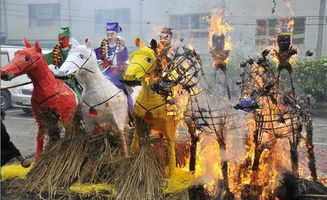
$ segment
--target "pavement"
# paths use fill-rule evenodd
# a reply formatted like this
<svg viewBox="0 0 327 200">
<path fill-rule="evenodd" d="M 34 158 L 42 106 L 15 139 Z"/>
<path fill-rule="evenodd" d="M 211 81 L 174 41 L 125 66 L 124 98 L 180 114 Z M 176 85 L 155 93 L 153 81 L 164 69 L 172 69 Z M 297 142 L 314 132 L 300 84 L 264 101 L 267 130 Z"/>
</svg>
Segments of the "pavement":
<svg viewBox="0 0 327 200">
<path fill-rule="evenodd" d="M 5 119 L 4 123 L 11 138 L 11 140 L 21 152 L 23 156 L 32 157 L 35 151 L 36 145 L 36 137 L 38 126 L 31 114 L 26 114 L 21 109 L 14 108 L 7 111 L 6 119 Z M 312 114 L 314 129 L 313 128 L 314 134 L 313 140 L 315 145 L 315 153 L 317 162 L 317 166 L 318 170 L 322 175 L 327 177 L 327 113 L 327 106 L 325 107 L 317 108 L 313 110 L 313 116 Z M 306 157 L 305 151 L 298 149 L 303 152 L 302 156 Z"/>
</svg>

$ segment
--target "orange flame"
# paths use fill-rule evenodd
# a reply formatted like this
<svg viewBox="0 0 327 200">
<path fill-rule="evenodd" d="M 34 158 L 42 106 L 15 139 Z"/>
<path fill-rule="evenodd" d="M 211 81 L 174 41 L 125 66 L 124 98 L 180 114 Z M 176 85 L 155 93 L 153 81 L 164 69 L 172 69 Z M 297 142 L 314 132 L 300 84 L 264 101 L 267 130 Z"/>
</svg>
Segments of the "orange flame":
<svg viewBox="0 0 327 200">
<path fill-rule="evenodd" d="M 224 11 L 219 9 L 212 9 L 211 12 L 211 16 L 207 16 L 206 18 L 210 25 L 209 26 L 209 39 L 208 41 L 209 47 L 212 47 L 212 41 L 211 39 L 214 34 L 222 34 L 226 35 L 229 32 L 235 29 L 227 23 L 224 19 Z M 232 49 L 231 38 L 229 35 L 228 37 L 226 37 L 225 45 L 225 49 L 227 50 L 231 50 Z"/>
</svg>

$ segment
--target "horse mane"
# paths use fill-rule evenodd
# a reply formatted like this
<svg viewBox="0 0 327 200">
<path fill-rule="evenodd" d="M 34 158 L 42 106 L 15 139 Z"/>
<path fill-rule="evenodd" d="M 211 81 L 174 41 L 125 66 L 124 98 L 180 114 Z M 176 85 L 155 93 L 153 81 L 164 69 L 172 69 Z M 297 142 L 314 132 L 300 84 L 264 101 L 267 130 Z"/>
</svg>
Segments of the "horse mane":
<svg viewBox="0 0 327 200">
<path fill-rule="evenodd" d="M 145 47 L 142 47 L 134 51 L 130 54 L 129 58 L 132 58 L 134 55 L 139 54 L 145 55 L 149 57 L 153 60 L 157 59 L 156 58 L 156 55 L 153 49 L 149 48 L 151 47 L 143 46 Z"/>
<path fill-rule="evenodd" d="M 15 56 L 17 54 L 21 54 L 29 57 L 32 55 L 30 53 L 24 50 L 18 50 L 15 52 Z"/>
<path fill-rule="evenodd" d="M 84 45 L 80 45 L 76 47 L 71 49 L 70 52 L 73 52 L 71 53 L 76 52 L 80 52 L 85 54 L 89 54 L 89 51 L 88 53 L 87 49 L 91 49 L 90 48 L 83 44 Z M 92 49 L 91 50 L 92 52 Z"/>
</svg>

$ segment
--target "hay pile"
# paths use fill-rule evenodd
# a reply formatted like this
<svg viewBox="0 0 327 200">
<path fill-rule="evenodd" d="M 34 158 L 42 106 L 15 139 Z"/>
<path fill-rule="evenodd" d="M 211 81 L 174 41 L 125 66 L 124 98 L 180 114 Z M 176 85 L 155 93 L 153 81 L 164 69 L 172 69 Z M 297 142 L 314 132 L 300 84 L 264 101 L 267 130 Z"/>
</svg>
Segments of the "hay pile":
<svg viewBox="0 0 327 200">
<path fill-rule="evenodd" d="M 130 157 L 125 159 L 120 167 L 117 171 L 114 178 L 114 183 L 117 189 L 117 199 L 123 199 L 146 200 L 158 200 L 163 199 L 162 183 L 163 181 L 163 171 L 159 161 L 156 156 L 153 150 L 149 136 L 149 131 L 148 127 L 143 119 L 136 117 L 136 126 L 140 130 L 138 130 L 140 141 L 140 146 Z"/>
<path fill-rule="evenodd" d="M 176 194 L 170 194 L 168 195 L 164 193 L 165 173 L 163 169 L 167 166 L 167 145 L 165 139 L 150 139 L 148 126 L 142 118 L 136 118 L 140 142 L 140 147 L 128 157 L 122 156 L 120 136 L 111 131 L 101 135 L 96 135 L 85 132 L 82 114 L 79 107 L 74 114 L 71 126 L 63 130 L 59 122 L 59 118 L 54 111 L 45 112 L 40 120 L 44 127 L 44 136 L 48 138 L 48 142 L 40 159 L 36 161 L 26 176 L 26 178 L 13 180 L 2 182 L 4 191 L 1 193 L 15 199 L 90 199 L 124 199 L 147 200 L 174 199 L 187 199 L 187 190 L 181 191 Z M 176 146 L 178 154 L 176 159 L 179 166 L 184 166 L 188 157 L 189 148 L 188 137 L 178 141 Z"/>
<path fill-rule="evenodd" d="M 95 135 L 88 133 L 84 130 L 82 122 L 83 118 L 79 107 L 74 115 L 71 127 L 66 128 L 65 136 L 60 139 L 60 127 L 58 127 L 58 118 L 54 112 L 46 112 L 42 117 L 41 121 L 46 128 L 43 132 L 48 136 L 49 141 L 41 157 L 35 164 L 28 174 L 26 180 L 16 182 L 15 184 L 19 189 L 19 193 L 15 196 L 24 196 L 32 194 L 39 194 L 39 196 L 47 195 L 47 198 L 53 198 L 62 190 L 66 190 L 76 182 L 81 183 L 111 183 L 111 179 L 115 165 L 122 157 L 119 149 L 120 145 L 119 136 L 115 135 L 110 132 L 100 135 Z"/>
</svg>

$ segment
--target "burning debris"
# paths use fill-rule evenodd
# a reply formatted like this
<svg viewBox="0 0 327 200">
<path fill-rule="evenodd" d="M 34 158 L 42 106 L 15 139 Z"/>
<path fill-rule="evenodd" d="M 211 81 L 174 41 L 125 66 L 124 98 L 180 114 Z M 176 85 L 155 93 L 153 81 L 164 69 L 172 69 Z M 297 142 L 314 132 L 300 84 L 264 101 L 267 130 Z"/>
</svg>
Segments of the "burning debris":
<svg viewBox="0 0 327 200">
<path fill-rule="evenodd" d="M 291 163 L 291 170 L 295 175 L 299 174 L 298 153 L 298 146 L 301 139 L 304 139 L 308 144 L 306 145 L 308 153 L 309 167 L 313 181 L 317 181 L 312 141 L 312 127 L 310 113 L 310 98 L 297 96 L 292 81 L 291 84 L 291 90 L 282 86 L 281 80 L 279 80 L 281 69 L 287 69 L 291 78 L 292 66 L 288 61 L 296 52 L 290 45 L 290 38 L 288 34 L 279 34 L 280 38 L 279 42 L 280 46 L 279 54 L 287 55 L 287 58 L 279 56 L 280 63 L 276 69 L 272 66 L 267 58 L 269 50 L 263 51 L 260 57 L 254 59 L 252 58 L 241 64 L 241 68 L 245 71 L 241 74 L 241 81 L 238 82 L 241 92 L 240 103 L 233 108 L 244 110 L 248 112 L 253 111 L 253 119 L 249 120 L 249 125 L 252 124 L 248 142 L 249 156 L 244 162 L 241 172 L 239 183 L 243 183 L 245 178 L 249 179 L 249 183 L 240 188 L 242 199 L 273 199 L 279 195 L 274 192 L 274 185 L 278 184 L 279 178 L 282 172 L 288 169 L 288 164 L 279 161 L 281 156 L 289 156 Z M 289 143 L 289 153 L 281 149 L 281 145 L 285 147 Z M 303 126 L 305 126 L 307 131 L 306 139 L 303 133 Z M 304 192 L 303 189 L 298 196 Z M 258 105 L 254 109 L 253 105 Z M 261 174 L 265 170 L 265 175 Z M 299 181 L 299 178 L 293 180 Z M 284 197 L 280 199 L 289 199 Z M 282 184 L 286 184 L 285 180 Z"/>
<path fill-rule="evenodd" d="M 231 38 L 230 36 L 226 36 L 227 33 L 233 30 L 233 26 L 232 28 L 224 19 L 224 14 L 222 10 L 214 9 L 211 12 L 211 16 L 206 18 L 208 19 L 206 20 L 210 23 L 209 29 L 209 42 L 210 52 L 212 56 L 214 63 L 213 61 L 213 66 L 216 70 L 221 69 L 219 70 L 225 71 L 227 70 L 226 65 L 228 61 L 228 57 L 230 52 L 232 49 L 231 42 Z"/>
<path fill-rule="evenodd" d="M 229 54 L 232 49 L 231 41 L 231 37 L 230 36 L 226 36 L 227 33 L 233 30 L 233 26 L 232 28 L 227 22 L 225 22 L 223 10 L 213 9 L 211 12 L 211 16 L 206 18 L 208 19 L 206 20 L 210 23 L 209 29 L 209 33 L 208 42 L 210 50 L 210 53 L 213 59 L 213 63 L 212 65 L 215 70 L 215 78 L 216 80 L 216 75 L 218 70 L 219 70 L 223 71 L 225 78 L 227 92 L 229 100 L 231 99 L 231 96 L 226 73 Z"/>
</svg>

